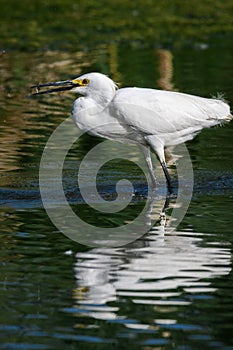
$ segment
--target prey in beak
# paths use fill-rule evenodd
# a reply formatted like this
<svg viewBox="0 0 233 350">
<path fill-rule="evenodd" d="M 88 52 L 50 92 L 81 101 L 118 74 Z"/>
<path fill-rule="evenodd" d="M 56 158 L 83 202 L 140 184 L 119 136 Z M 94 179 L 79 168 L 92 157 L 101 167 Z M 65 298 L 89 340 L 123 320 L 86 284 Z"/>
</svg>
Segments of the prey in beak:
<svg viewBox="0 0 233 350">
<path fill-rule="evenodd" d="M 86 86 L 87 84 L 88 83 L 84 84 L 84 80 L 76 79 L 72 79 L 74 80 L 70 80 L 55 82 L 51 82 L 43 84 L 38 84 L 30 87 L 33 89 L 35 89 L 35 92 L 31 94 L 34 95 L 44 94 L 56 92 L 68 90 L 71 90 L 76 87 L 82 86 Z M 41 88 L 48 88 L 50 89 L 45 89 L 41 90 Z"/>
</svg>

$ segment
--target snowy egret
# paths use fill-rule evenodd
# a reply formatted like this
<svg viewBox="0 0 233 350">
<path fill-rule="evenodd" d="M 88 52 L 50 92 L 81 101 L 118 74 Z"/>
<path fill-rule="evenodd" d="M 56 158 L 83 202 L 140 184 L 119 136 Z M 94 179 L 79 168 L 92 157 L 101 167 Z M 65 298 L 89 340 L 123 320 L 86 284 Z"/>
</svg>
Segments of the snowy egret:
<svg viewBox="0 0 233 350">
<path fill-rule="evenodd" d="M 83 75 L 75 79 L 48 83 L 44 84 L 38 84 L 32 87 L 36 89 L 35 95 L 67 90 L 73 91 L 82 96 L 74 101 L 72 112 L 73 118 L 76 124 L 80 129 L 88 132 L 93 135 L 123 142 L 136 142 L 142 147 L 153 185 L 155 185 L 156 181 L 151 160 L 150 149 L 154 151 L 159 160 L 165 175 L 169 192 L 172 193 L 171 179 L 166 165 L 165 156 L 166 150 L 173 146 L 190 140 L 203 129 L 230 121 L 233 117 L 230 113 L 230 109 L 227 103 L 220 99 L 216 98 L 205 98 L 177 92 L 158 90 L 147 88 L 142 88 L 130 87 L 118 89 L 116 84 L 110 78 L 103 74 L 94 72 Z M 49 89 L 39 90 L 47 86 Z"/>
</svg>

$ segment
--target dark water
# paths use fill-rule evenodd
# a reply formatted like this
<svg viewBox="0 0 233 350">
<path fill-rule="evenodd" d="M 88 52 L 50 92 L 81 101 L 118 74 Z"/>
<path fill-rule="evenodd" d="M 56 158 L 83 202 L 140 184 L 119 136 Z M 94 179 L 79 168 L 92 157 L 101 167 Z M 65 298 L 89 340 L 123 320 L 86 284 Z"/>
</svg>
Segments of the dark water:
<svg viewBox="0 0 233 350">
<path fill-rule="evenodd" d="M 194 171 L 194 191 L 188 211 L 177 229 L 169 232 L 170 208 L 167 212 L 167 222 L 165 226 L 158 219 L 150 232 L 126 245 L 114 248 L 90 247 L 74 242 L 60 232 L 49 219 L 43 207 L 39 190 L 39 166 L 42 153 L 49 136 L 69 114 L 74 95 L 67 93 L 49 95 L 34 99 L 28 97 L 30 87 L 33 83 L 66 79 L 77 76 L 85 72 L 97 70 L 108 74 L 123 86 L 142 86 L 172 89 L 208 97 L 221 91 L 232 105 L 232 68 L 233 54 L 231 43 L 223 38 L 204 44 L 197 43 L 170 50 L 132 47 L 116 44 L 102 45 L 87 51 L 50 51 L 25 53 L 18 51 L 2 52 L 0 64 L 1 72 L 0 123 L 1 151 L 0 163 L 1 197 L 0 207 L 1 229 L 1 250 L 0 329 L 2 349 L 122 349 L 135 348 L 147 350 L 158 349 L 233 349 L 232 327 L 233 301 L 232 293 L 233 283 L 232 273 L 233 179 L 232 138 L 233 124 L 204 131 L 188 145 Z M 134 183 L 136 196 L 131 204 L 118 215 L 104 215 L 91 209 L 84 203 L 77 186 L 77 170 L 81 160 L 88 150 L 98 144 L 98 140 L 84 134 L 79 144 L 75 144 L 67 157 L 63 173 L 63 181 L 67 197 L 73 208 L 83 219 L 99 227 L 112 227 L 122 224 L 142 209 L 147 196 L 147 187 L 145 177 L 130 161 L 116 161 L 102 168 L 99 177 L 99 189 L 105 199 L 114 198 L 114 182 L 126 177 Z M 78 226 L 76 231 L 85 236 Z M 173 181 L 177 185 L 175 171 Z M 171 200 L 171 208 L 176 200 Z M 162 201 L 157 206 L 163 207 Z M 159 179 L 161 174 L 157 168 Z"/>
</svg>

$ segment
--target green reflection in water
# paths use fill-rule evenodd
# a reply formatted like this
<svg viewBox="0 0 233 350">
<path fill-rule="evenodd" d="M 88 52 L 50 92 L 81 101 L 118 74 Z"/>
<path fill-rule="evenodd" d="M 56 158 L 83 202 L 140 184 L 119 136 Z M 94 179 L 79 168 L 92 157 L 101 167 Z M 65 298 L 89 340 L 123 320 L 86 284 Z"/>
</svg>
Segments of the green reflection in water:
<svg viewBox="0 0 233 350">
<path fill-rule="evenodd" d="M 232 125 L 204 131 L 188 145 L 194 167 L 196 187 L 193 200 L 177 236 L 160 237 L 154 233 L 121 250 L 93 251 L 71 241 L 56 230 L 41 207 L 38 188 L 38 173 L 40 158 L 45 144 L 50 134 L 69 114 L 74 95 L 62 94 L 33 99 L 27 98 L 32 83 L 69 78 L 88 71 L 98 70 L 109 75 L 123 86 L 131 85 L 166 88 L 207 96 L 222 91 L 232 103 L 232 38 L 206 39 L 209 34 L 231 30 L 229 19 L 231 9 L 228 1 L 196 2 L 192 9 L 184 2 L 157 2 L 143 2 L 143 6 L 136 2 L 123 1 L 120 16 L 115 9 L 116 5 L 89 1 L 76 4 L 68 2 L 22 2 L 2 1 L 2 30 L 0 35 L 3 48 L 13 50 L 1 55 L 0 133 L 1 139 L 1 183 L 4 196 L 1 208 L 1 246 L 0 253 L 2 272 L 0 296 L 3 343 L 14 343 L 11 347 L 30 348 L 42 345 L 58 349 L 83 347 L 89 349 L 109 349 L 111 345 L 103 343 L 106 339 L 112 341 L 113 347 L 123 349 L 149 347 L 156 344 L 165 349 L 187 346 L 191 349 L 202 348 L 226 348 L 232 345 L 230 328 L 232 315 L 232 273 L 212 278 L 200 278 L 200 287 L 206 284 L 215 290 L 211 292 L 187 292 L 180 287 L 169 290 L 139 290 L 137 296 L 130 294 L 131 278 L 138 275 L 144 257 L 149 259 L 139 283 L 143 286 L 151 283 L 175 281 L 177 276 L 173 275 L 169 279 L 151 276 L 145 278 L 152 261 L 158 256 L 156 248 L 160 243 L 165 250 L 177 244 L 173 255 L 180 264 L 183 259 L 177 253 L 189 252 L 191 261 L 194 247 L 197 253 L 201 247 L 209 247 L 212 259 L 215 247 L 228 273 L 230 254 L 229 250 L 232 243 Z M 86 134 L 83 142 L 71 151 L 65 174 L 68 188 L 72 191 L 75 180 L 74 172 L 87 149 L 97 142 Z M 136 46 L 136 40 L 146 40 L 149 46 L 157 47 L 157 43 L 180 43 L 195 37 L 190 48 L 176 48 L 172 50 L 130 48 L 118 43 L 104 44 L 110 40 L 129 41 Z M 102 278 L 106 277 L 106 292 L 117 280 L 117 276 L 125 276 L 127 288 L 110 293 L 110 300 L 105 302 L 100 291 L 95 292 L 96 287 L 102 286 L 101 277 L 91 275 L 103 269 Z M 90 215 L 89 220 L 93 223 L 98 220 L 100 225 L 109 226 L 125 220 L 135 212 L 133 204 L 118 222 L 117 216 L 111 221 L 89 212 L 85 205 L 73 204 L 83 216 Z M 92 286 L 94 296 L 99 297 L 101 310 L 96 316 L 93 304 L 94 314 L 82 313 L 82 307 L 91 295 Z M 90 274 L 90 282 L 82 282 L 81 269 L 82 262 L 86 276 Z M 130 164 L 123 164 L 121 171 L 134 175 Z M 44 53 L 18 52 L 16 49 L 35 50 L 45 48 Z M 107 320 L 108 311 L 118 316 L 116 322 Z M 183 276 L 188 277 L 187 261 L 183 261 Z M 107 167 L 102 170 L 107 182 L 109 173 Z M 213 266 L 205 266 L 204 271 L 219 265 L 212 260 Z M 171 263 L 167 265 L 167 272 L 175 265 Z M 198 40 L 204 40 L 205 45 L 197 45 Z M 160 264 L 166 263 L 161 253 Z M 135 270 L 129 266 L 136 260 Z M 168 325 L 158 324 L 162 318 Z M 139 174 L 135 182 L 143 181 Z M 84 46 L 89 47 L 89 51 L 81 50 Z M 93 43 L 102 43 L 93 49 Z M 12 196 L 6 190 L 15 190 Z M 126 22 L 126 9 L 130 15 Z M 153 7 L 149 16 L 147 10 Z M 203 273 L 196 269 L 194 273 Z M 93 265 L 89 266 L 92 257 Z"/>
<path fill-rule="evenodd" d="M 59 0 L 34 2 L 26 0 L 16 2 L 12 0 L 1 0 L 1 7 L 2 22 L 0 35 L 2 49 L 19 49 L 29 51 L 37 49 L 68 49 L 74 51 L 81 47 L 88 47 L 114 41 L 134 44 L 141 43 L 154 45 L 159 43 L 171 45 L 184 43 L 191 40 L 204 41 L 213 34 L 225 34 L 233 31 L 232 17 L 233 9 L 231 0 L 214 0 L 204 2 L 200 0 L 195 1 L 195 6 L 191 6 L 190 3 L 178 0 L 172 1 L 166 0 L 153 2 L 149 0 L 145 1 L 138 0 L 133 2 L 124 0 L 110 2 L 106 0 L 96 1 L 92 0 L 75 2 L 71 0 L 63 1 Z"/>
</svg>

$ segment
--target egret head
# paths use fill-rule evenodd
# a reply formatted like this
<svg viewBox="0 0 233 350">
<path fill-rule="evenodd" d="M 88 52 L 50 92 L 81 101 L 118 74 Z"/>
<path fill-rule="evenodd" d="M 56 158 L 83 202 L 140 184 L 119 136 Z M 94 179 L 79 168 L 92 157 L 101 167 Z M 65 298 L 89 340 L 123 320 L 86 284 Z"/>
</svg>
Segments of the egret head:
<svg viewBox="0 0 233 350">
<path fill-rule="evenodd" d="M 107 94 L 114 95 L 117 88 L 116 84 L 109 78 L 105 74 L 97 73 L 88 73 L 74 79 L 70 80 L 63 81 L 53 82 L 42 84 L 38 84 L 31 87 L 36 89 L 36 92 L 32 95 L 51 93 L 60 91 L 69 90 L 85 96 L 98 94 L 105 95 Z M 39 90 L 45 87 L 49 87 L 49 90 Z"/>
<path fill-rule="evenodd" d="M 77 78 L 72 80 L 72 82 L 75 86 L 72 89 L 72 91 L 76 92 L 82 95 L 89 95 L 99 93 L 109 92 L 114 94 L 117 87 L 115 83 L 109 78 L 105 75 L 100 73 L 87 73 Z"/>
</svg>

